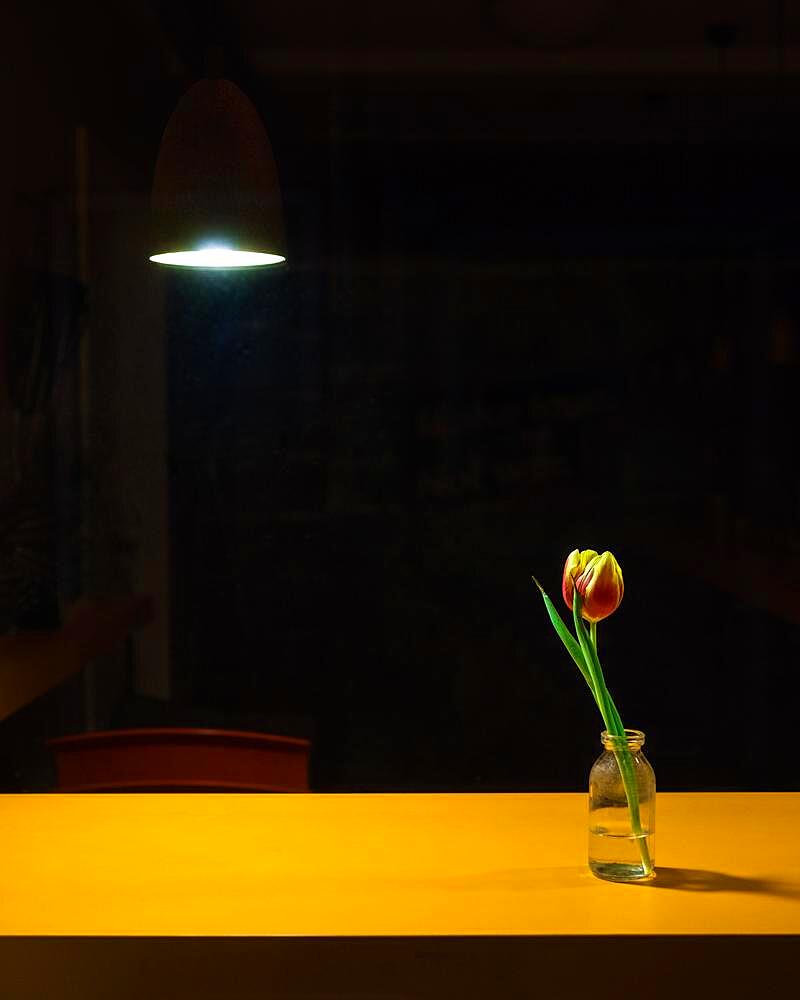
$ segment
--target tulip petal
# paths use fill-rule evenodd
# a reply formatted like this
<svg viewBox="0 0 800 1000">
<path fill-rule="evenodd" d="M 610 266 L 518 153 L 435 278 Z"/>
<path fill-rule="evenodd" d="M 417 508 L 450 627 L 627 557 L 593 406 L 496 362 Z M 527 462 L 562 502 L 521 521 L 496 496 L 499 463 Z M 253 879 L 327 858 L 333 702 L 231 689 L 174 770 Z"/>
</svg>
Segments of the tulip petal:
<svg viewBox="0 0 800 1000">
<path fill-rule="evenodd" d="M 583 617 L 590 622 L 597 622 L 607 617 L 615 611 L 621 602 L 624 591 L 624 587 L 621 570 L 613 554 L 607 551 L 591 560 L 575 582 L 575 587 L 580 593 L 583 599 Z"/>
<path fill-rule="evenodd" d="M 595 551 L 574 549 L 566 559 L 562 576 L 562 595 L 566 605 L 571 611 L 573 606 L 573 594 L 575 581 L 585 570 L 588 564 L 599 554 Z"/>
</svg>

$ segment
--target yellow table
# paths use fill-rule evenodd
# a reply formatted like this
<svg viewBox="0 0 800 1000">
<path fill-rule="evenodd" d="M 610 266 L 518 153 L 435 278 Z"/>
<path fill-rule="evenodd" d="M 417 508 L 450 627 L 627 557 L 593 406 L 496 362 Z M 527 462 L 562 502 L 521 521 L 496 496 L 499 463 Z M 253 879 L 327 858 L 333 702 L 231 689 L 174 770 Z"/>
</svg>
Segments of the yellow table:
<svg viewBox="0 0 800 1000">
<path fill-rule="evenodd" d="M 640 885 L 614 885 L 596 880 L 586 868 L 586 798 L 576 794 L 310 795 L 54 795 L 0 796 L 0 841 L 4 870 L 0 884 L 0 996 L 5 1000 L 140 997 L 254 998 L 259 997 L 445 997 L 618 996 L 629 989 L 649 997 L 699 995 L 725 987 L 727 996 L 760 995 L 776 977 L 800 964 L 800 794 L 661 794 L 658 801 L 655 881 Z"/>
</svg>

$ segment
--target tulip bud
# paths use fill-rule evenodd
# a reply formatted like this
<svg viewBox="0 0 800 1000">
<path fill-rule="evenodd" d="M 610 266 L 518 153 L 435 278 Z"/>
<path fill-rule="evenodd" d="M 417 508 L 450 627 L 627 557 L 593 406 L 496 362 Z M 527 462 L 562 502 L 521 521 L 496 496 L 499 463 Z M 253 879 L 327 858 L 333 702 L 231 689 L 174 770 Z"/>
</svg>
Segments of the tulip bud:
<svg viewBox="0 0 800 1000">
<path fill-rule="evenodd" d="M 575 549 L 568 555 L 564 568 L 562 580 L 562 594 L 565 602 L 569 609 L 573 609 L 573 598 L 574 582 L 584 571 L 591 560 L 597 557 L 598 553 L 593 550 L 586 550 L 582 551 Z"/>
<path fill-rule="evenodd" d="M 621 603 L 624 591 L 624 586 L 621 568 L 611 552 L 607 551 L 600 555 L 596 555 L 589 560 L 582 572 L 575 580 L 575 587 L 583 600 L 581 611 L 582 617 L 591 622 L 597 622 L 611 615 Z"/>
</svg>

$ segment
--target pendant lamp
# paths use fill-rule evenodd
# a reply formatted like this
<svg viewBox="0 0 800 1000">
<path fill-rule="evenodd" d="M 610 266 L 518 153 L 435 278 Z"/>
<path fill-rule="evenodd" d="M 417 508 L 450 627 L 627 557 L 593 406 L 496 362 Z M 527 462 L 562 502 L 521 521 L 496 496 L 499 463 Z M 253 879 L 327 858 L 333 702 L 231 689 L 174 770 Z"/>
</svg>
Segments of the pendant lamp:
<svg viewBox="0 0 800 1000">
<path fill-rule="evenodd" d="M 286 258 L 278 174 L 270 143 L 256 107 L 236 85 L 225 79 L 203 79 L 194 84 L 181 98 L 164 131 L 156 165 L 152 199 L 153 219 L 150 261 L 182 267 L 221 268 L 259 267 L 283 263 Z"/>
</svg>

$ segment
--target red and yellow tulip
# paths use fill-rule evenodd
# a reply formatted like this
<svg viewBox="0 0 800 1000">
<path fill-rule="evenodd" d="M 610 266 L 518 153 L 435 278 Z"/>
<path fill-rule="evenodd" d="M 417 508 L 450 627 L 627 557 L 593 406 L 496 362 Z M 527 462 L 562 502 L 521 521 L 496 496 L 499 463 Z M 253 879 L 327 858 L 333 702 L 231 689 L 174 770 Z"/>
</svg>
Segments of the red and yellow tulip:
<svg viewBox="0 0 800 1000">
<path fill-rule="evenodd" d="M 562 596 L 573 614 L 574 635 L 566 625 L 539 582 L 533 579 L 542 594 L 547 612 L 556 632 L 583 676 L 594 698 L 609 733 L 622 739 L 625 732 L 619 713 L 607 687 L 598 655 L 597 638 L 597 623 L 612 614 L 620 605 L 624 591 L 622 571 L 615 557 L 608 551 L 599 554 L 594 550 L 575 549 L 567 556 L 562 576 Z M 638 791 L 626 748 L 618 752 L 621 775 L 630 809 L 633 833 L 641 830 L 639 811 Z M 652 872 L 652 863 L 644 839 L 638 839 L 643 869 L 648 874 Z"/>
<path fill-rule="evenodd" d="M 596 623 L 611 615 L 620 605 L 624 592 L 624 583 L 621 569 L 616 559 L 609 550 L 600 555 L 594 550 L 575 550 L 567 557 L 562 578 L 562 593 L 569 610 L 573 609 L 574 590 L 577 589 L 582 599 L 581 613 L 583 618 L 591 623 Z"/>
</svg>

